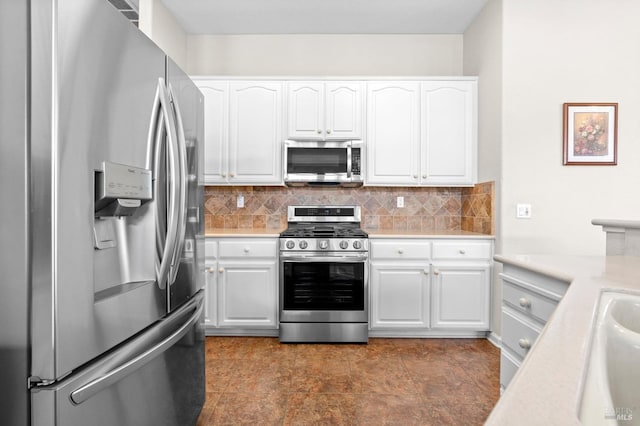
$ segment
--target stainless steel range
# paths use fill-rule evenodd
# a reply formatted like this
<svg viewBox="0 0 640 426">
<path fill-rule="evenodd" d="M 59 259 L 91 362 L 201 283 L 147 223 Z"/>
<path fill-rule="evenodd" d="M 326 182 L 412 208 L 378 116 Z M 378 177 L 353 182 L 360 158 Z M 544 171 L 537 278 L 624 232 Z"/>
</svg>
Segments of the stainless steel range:
<svg viewBox="0 0 640 426">
<path fill-rule="evenodd" d="M 349 342 L 366 343 L 368 339 L 368 235 L 360 228 L 361 212 L 359 206 L 288 206 L 288 228 L 280 234 L 280 342 Z"/>
</svg>

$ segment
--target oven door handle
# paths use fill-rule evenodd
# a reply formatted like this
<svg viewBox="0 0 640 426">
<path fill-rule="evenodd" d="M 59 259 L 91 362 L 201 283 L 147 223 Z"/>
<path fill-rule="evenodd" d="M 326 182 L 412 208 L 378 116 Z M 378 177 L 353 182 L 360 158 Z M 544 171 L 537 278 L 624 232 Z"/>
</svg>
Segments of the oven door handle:
<svg viewBox="0 0 640 426">
<path fill-rule="evenodd" d="M 366 256 L 319 256 L 315 255 L 301 256 L 297 255 L 294 257 L 283 257 L 281 254 L 281 259 L 283 262 L 298 263 L 328 262 L 347 263 L 359 263 L 366 262 L 369 258 Z"/>
</svg>

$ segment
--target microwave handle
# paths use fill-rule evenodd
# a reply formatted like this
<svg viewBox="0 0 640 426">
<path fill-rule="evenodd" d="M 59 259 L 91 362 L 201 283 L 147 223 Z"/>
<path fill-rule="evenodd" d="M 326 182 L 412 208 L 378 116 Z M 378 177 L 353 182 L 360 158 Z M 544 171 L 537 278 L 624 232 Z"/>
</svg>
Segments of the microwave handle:
<svg viewBox="0 0 640 426">
<path fill-rule="evenodd" d="M 347 177 L 350 178 L 352 177 L 352 148 L 350 145 L 347 149 Z"/>
</svg>

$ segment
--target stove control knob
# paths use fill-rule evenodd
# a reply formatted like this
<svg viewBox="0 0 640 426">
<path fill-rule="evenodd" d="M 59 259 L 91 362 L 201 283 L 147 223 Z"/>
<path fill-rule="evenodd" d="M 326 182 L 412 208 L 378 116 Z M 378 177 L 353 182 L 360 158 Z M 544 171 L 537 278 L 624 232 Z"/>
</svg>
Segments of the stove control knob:
<svg viewBox="0 0 640 426">
<path fill-rule="evenodd" d="M 305 249 L 309 246 L 308 245 L 307 241 L 303 240 L 301 241 L 300 241 L 299 245 L 300 249 Z"/>
<path fill-rule="evenodd" d="M 343 249 L 347 249 L 349 245 L 348 242 L 349 241 L 343 240 L 339 243 L 340 248 Z"/>
<path fill-rule="evenodd" d="M 295 245 L 294 241 L 290 240 L 286 242 L 286 248 L 289 249 L 293 249 Z"/>
<path fill-rule="evenodd" d="M 322 249 L 327 249 L 328 247 L 328 242 L 327 240 L 323 240 L 319 242 L 319 248 Z"/>
<path fill-rule="evenodd" d="M 354 249 L 358 250 L 362 248 L 362 242 L 357 240 L 353 242 L 353 245 Z"/>
</svg>

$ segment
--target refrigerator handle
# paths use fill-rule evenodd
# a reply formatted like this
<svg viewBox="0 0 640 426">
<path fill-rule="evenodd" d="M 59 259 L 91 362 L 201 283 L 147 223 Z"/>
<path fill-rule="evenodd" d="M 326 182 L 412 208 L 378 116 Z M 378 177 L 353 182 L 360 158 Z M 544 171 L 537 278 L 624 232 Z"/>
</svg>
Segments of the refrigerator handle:
<svg viewBox="0 0 640 426">
<path fill-rule="evenodd" d="M 179 103 L 171 84 L 169 84 L 168 90 L 175 114 L 175 128 L 177 135 L 178 149 L 179 177 L 179 197 L 177 223 L 177 241 L 172 258 L 168 281 L 169 286 L 175 281 L 180 264 L 180 260 L 182 252 L 186 230 L 187 214 L 187 192 L 188 178 L 187 153 L 184 127 L 180 110 Z"/>
<path fill-rule="evenodd" d="M 126 360 L 102 373 L 97 377 L 92 377 L 88 382 L 70 393 L 70 400 L 77 405 L 83 403 L 102 390 L 109 387 L 139 369 L 158 356 L 162 354 L 186 335 L 191 328 L 198 322 L 204 309 L 203 294 L 200 293 L 173 314 L 171 319 L 164 320 L 150 332 L 135 340 L 123 348 L 127 355 Z M 158 339 L 158 335 L 163 335 L 177 326 L 181 321 L 185 322 L 154 346 Z M 184 317 L 192 313 L 188 320 L 184 321 Z M 111 366 L 105 365 L 105 369 Z M 161 327 L 156 332 L 157 327 Z"/>
<path fill-rule="evenodd" d="M 180 206 L 179 193 L 182 179 L 180 175 L 179 150 L 176 128 L 170 109 L 171 105 L 165 86 L 164 79 L 160 78 L 158 84 L 159 110 L 160 108 L 158 128 L 165 130 L 157 132 L 154 151 L 154 174 L 156 181 L 154 188 L 154 199 L 159 200 L 160 190 L 165 189 L 158 186 L 158 174 L 165 159 L 161 152 L 166 140 L 168 159 L 169 157 L 167 175 L 168 191 L 167 196 L 168 208 L 166 212 L 167 216 L 167 228 L 165 245 L 159 245 L 158 256 L 161 260 L 156 263 L 156 274 L 159 287 L 164 289 L 169 277 L 170 269 L 178 240 Z M 164 213 L 165 206 L 157 202 L 158 213 L 156 217 L 156 236 L 161 238 L 164 226 L 160 218 Z M 166 133 L 166 139 L 162 136 Z"/>
</svg>

